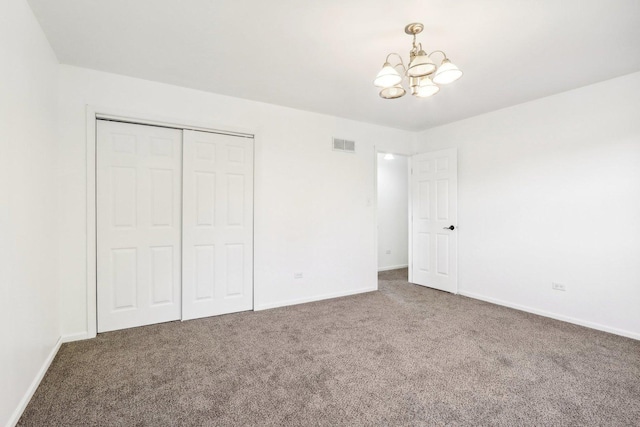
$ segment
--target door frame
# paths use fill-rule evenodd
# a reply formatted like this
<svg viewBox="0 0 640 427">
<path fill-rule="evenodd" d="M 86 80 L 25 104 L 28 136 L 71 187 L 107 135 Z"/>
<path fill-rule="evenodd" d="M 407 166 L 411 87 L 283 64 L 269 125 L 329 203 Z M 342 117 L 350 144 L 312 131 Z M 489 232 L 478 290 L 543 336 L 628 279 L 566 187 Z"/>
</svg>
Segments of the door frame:
<svg viewBox="0 0 640 427">
<path fill-rule="evenodd" d="M 254 308 L 255 304 L 255 206 L 256 183 L 255 176 L 257 135 L 253 129 L 241 128 L 210 122 L 202 122 L 129 111 L 116 108 L 85 105 L 86 125 L 86 268 L 86 285 L 87 327 L 86 338 L 95 338 L 97 334 L 97 236 L 96 193 L 97 131 L 96 120 L 103 119 L 141 125 L 152 125 L 169 128 L 184 129 L 244 137 L 253 139 L 254 163 L 254 183 L 253 234 L 254 238 L 253 247 L 254 254 L 252 268 L 253 296 Z"/>
</svg>

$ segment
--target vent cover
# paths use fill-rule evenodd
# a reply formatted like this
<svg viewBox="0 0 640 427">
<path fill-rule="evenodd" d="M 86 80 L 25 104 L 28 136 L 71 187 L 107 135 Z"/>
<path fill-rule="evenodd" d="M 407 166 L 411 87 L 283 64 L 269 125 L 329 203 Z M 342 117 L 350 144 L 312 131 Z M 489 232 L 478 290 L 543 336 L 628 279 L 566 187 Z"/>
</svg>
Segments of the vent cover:
<svg viewBox="0 0 640 427">
<path fill-rule="evenodd" d="M 333 137 L 333 150 L 338 151 L 349 152 L 354 153 L 355 151 L 355 141 L 347 140 Z"/>
</svg>

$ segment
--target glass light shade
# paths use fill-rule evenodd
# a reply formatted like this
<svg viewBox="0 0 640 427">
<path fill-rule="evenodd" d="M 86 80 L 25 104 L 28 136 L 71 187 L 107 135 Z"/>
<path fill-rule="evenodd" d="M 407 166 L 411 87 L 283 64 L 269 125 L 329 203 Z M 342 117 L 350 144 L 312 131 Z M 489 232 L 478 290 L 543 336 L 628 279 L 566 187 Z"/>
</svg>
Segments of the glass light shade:
<svg viewBox="0 0 640 427">
<path fill-rule="evenodd" d="M 380 91 L 380 96 L 383 98 L 388 99 L 392 99 L 399 98 L 405 95 L 406 91 L 405 90 L 400 84 L 387 88 L 385 88 Z"/>
<path fill-rule="evenodd" d="M 378 87 L 387 88 L 397 85 L 402 81 L 402 76 L 398 73 L 396 69 L 392 67 L 389 63 L 384 63 L 383 67 L 376 77 L 374 81 L 374 85 Z"/>
<path fill-rule="evenodd" d="M 434 84 L 432 80 L 428 78 L 424 78 L 420 83 L 420 85 L 416 89 L 416 93 L 413 95 L 420 97 L 428 97 L 434 95 L 439 92 L 440 88 L 435 84 Z"/>
<path fill-rule="evenodd" d="M 407 75 L 410 77 L 423 77 L 428 75 L 432 73 L 436 70 L 436 66 L 429 56 L 423 51 L 419 51 L 417 55 L 412 59 L 407 70 Z"/>
<path fill-rule="evenodd" d="M 433 78 L 433 82 L 440 84 L 448 84 L 455 81 L 461 77 L 463 73 L 452 63 L 448 59 L 444 59 L 441 64 L 438 68 Z"/>
</svg>

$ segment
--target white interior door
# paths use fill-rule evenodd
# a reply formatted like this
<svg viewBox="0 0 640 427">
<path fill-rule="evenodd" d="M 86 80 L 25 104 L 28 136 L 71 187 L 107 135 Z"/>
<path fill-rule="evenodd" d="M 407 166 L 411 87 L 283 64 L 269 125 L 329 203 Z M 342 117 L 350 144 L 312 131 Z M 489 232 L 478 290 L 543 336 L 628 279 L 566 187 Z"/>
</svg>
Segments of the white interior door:
<svg viewBox="0 0 640 427">
<path fill-rule="evenodd" d="M 409 282 L 457 294 L 457 153 L 454 148 L 440 151 L 420 154 L 412 156 L 411 189 L 411 241 L 410 246 L 411 254 L 409 274 Z"/>
<path fill-rule="evenodd" d="M 98 120 L 97 126 L 97 294 L 98 332 L 102 332 L 181 319 L 181 142 L 182 134 L 179 130 Z"/>
<path fill-rule="evenodd" d="M 186 130 L 184 135 L 183 236 L 183 320 L 248 310 L 253 309 L 253 139 L 249 138 Z"/>
</svg>

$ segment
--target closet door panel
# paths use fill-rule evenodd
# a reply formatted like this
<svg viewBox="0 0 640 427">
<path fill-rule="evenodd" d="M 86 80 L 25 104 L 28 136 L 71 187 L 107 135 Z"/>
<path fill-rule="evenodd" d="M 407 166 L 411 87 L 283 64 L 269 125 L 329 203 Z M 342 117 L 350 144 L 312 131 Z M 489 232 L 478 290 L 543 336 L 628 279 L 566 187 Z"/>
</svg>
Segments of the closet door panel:
<svg viewBox="0 0 640 427">
<path fill-rule="evenodd" d="M 235 136 L 184 130 L 183 197 L 183 320 L 248 310 L 253 309 L 253 139 Z"/>
<path fill-rule="evenodd" d="M 96 171 L 97 199 L 97 294 L 98 332 L 102 332 L 181 319 L 181 214 L 182 130 L 97 120 L 97 167 Z"/>
</svg>

